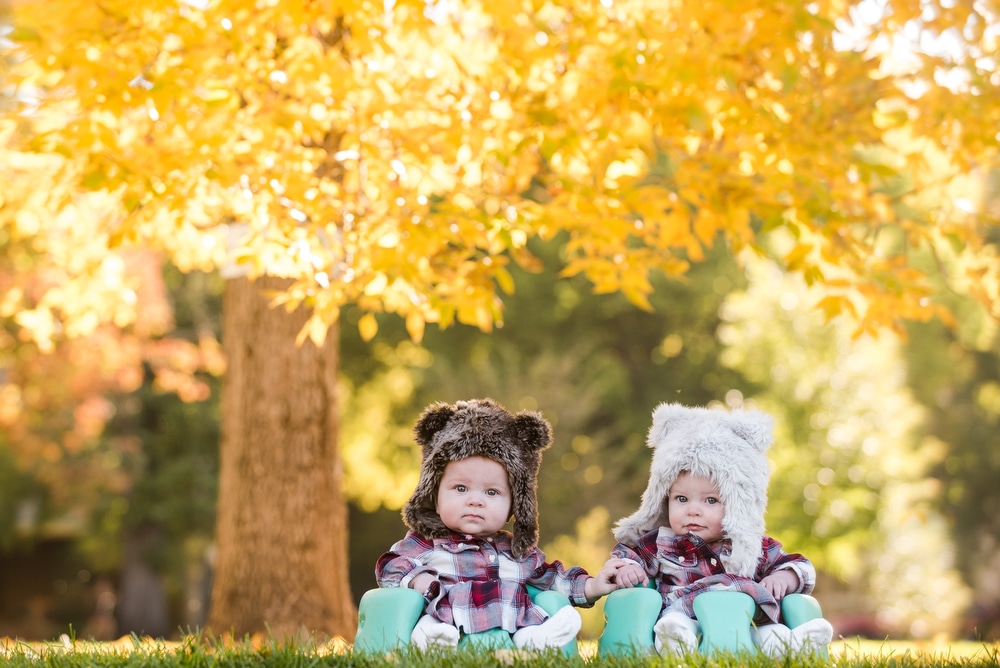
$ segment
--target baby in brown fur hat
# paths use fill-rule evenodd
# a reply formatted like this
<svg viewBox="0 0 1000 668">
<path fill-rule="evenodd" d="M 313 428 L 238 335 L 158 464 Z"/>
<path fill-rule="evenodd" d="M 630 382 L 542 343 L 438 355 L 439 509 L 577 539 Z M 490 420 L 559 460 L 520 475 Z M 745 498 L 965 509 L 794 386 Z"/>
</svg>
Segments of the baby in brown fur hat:
<svg viewBox="0 0 1000 668">
<path fill-rule="evenodd" d="M 516 647 L 534 649 L 563 646 L 574 638 L 582 625 L 579 613 L 573 607 L 564 607 L 551 616 L 530 600 L 527 586 L 564 593 L 574 606 L 589 607 L 602 596 L 614 590 L 616 570 L 625 560 L 609 559 L 595 578 L 580 567 L 565 568 L 559 561 L 549 562 L 537 546 L 538 532 L 536 481 L 542 450 L 551 444 L 551 426 L 537 413 L 522 411 L 514 415 L 491 399 L 430 404 L 418 420 L 413 433 L 422 450 L 421 480 L 402 513 L 409 532 L 377 560 L 376 577 L 380 587 L 408 587 L 424 593 L 426 608 L 410 639 L 420 649 L 432 644 L 456 646 L 461 634 L 503 629 L 512 634 Z M 501 529 L 513 515 L 512 532 Z"/>
</svg>

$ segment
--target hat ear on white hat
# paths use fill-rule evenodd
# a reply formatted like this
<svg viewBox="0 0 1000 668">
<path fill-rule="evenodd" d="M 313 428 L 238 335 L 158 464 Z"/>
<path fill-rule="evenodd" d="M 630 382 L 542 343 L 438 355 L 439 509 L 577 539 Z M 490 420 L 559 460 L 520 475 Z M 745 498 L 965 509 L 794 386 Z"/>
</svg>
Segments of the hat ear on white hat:
<svg viewBox="0 0 1000 668">
<path fill-rule="evenodd" d="M 741 439 L 761 452 L 766 451 L 773 442 L 774 421 L 770 415 L 759 411 L 730 413 L 730 425 L 734 433 Z"/>
<path fill-rule="evenodd" d="M 692 412 L 691 408 L 678 404 L 669 404 L 665 403 L 659 405 L 654 411 L 652 417 L 652 423 L 647 435 L 646 447 L 656 448 L 665 442 L 669 432 L 674 430 L 696 418 L 696 414 Z"/>
</svg>

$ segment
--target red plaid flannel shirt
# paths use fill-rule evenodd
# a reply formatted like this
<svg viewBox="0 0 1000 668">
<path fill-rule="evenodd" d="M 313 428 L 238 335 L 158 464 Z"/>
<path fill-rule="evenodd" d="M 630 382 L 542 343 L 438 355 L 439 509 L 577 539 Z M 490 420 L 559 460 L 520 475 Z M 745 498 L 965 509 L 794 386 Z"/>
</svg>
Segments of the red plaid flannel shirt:
<svg viewBox="0 0 1000 668">
<path fill-rule="evenodd" d="M 511 534 L 505 531 L 485 539 L 455 533 L 447 538 L 429 539 L 410 531 L 377 560 L 375 572 L 379 587 L 407 587 L 412 579 L 422 573 L 432 573 L 441 586 L 425 611 L 440 621 L 454 625 L 467 634 L 500 628 L 512 633 L 521 627 L 540 624 L 548 618 L 548 614 L 530 600 L 527 584 L 542 590 L 555 590 L 568 596 L 572 604 L 581 607 L 590 607 L 585 594 L 585 583 L 591 576 L 581 567 L 566 568 L 558 561 L 546 563 L 544 553 L 536 547 L 519 560 L 511 554 Z"/>
<path fill-rule="evenodd" d="M 613 557 L 633 560 L 643 567 L 646 573 L 654 582 L 664 601 L 664 608 L 678 609 L 694 619 L 693 602 L 695 597 L 704 591 L 717 590 L 741 591 L 750 595 L 758 605 L 755 623 L 762 624 L 780 621 L 780 605 L 759 582 L 768 575 L 780 569 L 790 569 L 798 576 L 799 586 L 795 593 L 809 594 L 815 586 L 816 575 L 814 566 L 803 555 L 786 553 L 779 542 L 765 535 L 762 540 L 761 555 L 753 579 L 726 573 L 720 556 L 730 554 L 731 545 L 728 539 L 722 542 L 718 553 L 697 536 L 689 535 L 677 536 L 666 526 L 642 535 L 634 548 L 620 543 L 611 551 Z"/>
</svg>

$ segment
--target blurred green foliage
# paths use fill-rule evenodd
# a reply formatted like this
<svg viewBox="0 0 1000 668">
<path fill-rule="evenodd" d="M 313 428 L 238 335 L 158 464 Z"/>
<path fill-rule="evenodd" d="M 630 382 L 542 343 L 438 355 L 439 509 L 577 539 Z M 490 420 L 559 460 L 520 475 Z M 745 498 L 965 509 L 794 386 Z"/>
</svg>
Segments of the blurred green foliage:
<svg viewBox="0 0 1000 668">
<path fill-rule="evenodd" d="M 647 482 L 650 453 L 644 446 L 651 412 L 660 401 L 759 407 L 777 417 L 767 528 L 792 551 L 803 552 L 857 594 L 852 605 L 916 634 L 945 629 L 960 632 L 958 621 L 980 577 L 985 550 L 1000 533 L 995 520 L 997 457 L 994 432 L 1000 406 L 995 332 L 985 320 L 956 333 L 933 325 L 912 326 L 908 342 L 891 336 L 852 340 L 850 322 L 825 322 L 806 287 L 769 266 L 750 260 L 744 269 L 718 248 L 682 282 L 657 280 L 652 312 L 639 311 L 620 295 L 595 295 L 584 278 L 559 278 L 561 239 L 531 245 L 545 269 L 537 273 L 514 270 L 516 292 L 507 302 L 503 325 L 489 334 L 464 326 L 428 329 L 421 344 L 412 343 L 398 317 L 379 316 L 379 336 L 366 343 L 358 333 L 359 310 L 346 309 L 341 326 L 341 446 L 351 507 L 351 579 L 355 599 L 374 584 L 373 561 L 405 531 L 398 512 L 416 484 L 419 454 L 410 430 L 424 405 L 490 395 L 510 408 L 538 410 L 553 424 L 555 441 L 544 455 L 539 487 L 541 543 L 550 558 L 597 569 L 612 545 L 611 525 L 634 509 Z M 129 535 L 147 535 L 146 562 L 160 574 L 177 620 L 183 621 L 192 564 L 203 565 L 212 535 L 217 472 L 218 408 L 215 378 L 211 401 L 187 403 L 155 388 L 149 376 L 138 391 L 113 398 L 114 414 L 93 456 L 125 483 L 106 488 L 82 485 L 76 494 L 62 490 L 63 503 L 85 504 L 90 522 L 77 547 L 95 573 L 114 573 Z M 170 272 L 168 276 L 180 337 L 218 327 L 220 283 L 215 277 Z M 28 473 L 0 465 L 0 535 L 11 545 L 14 502 L 46 492 Z M 585 615 L 588 636 L 599 633 L 601 606 Z"/>
</svg>

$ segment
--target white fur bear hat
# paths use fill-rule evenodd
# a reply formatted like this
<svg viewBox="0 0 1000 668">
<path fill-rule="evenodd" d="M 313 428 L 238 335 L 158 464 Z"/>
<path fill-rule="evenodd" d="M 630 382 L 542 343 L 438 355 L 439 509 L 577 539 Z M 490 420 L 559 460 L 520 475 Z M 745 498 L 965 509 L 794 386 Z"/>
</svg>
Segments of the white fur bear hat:
<svg viewBox="0 0 1000 668">
<path fill-rule="evenodd" d="M 619 542 L 633 546 L 643 534 L 661 527 L 670 532 L 667 505 L 670 488 L 680 473 L 687 471 L 694 475 L 709 478 L 716 484 L 725 512 L 722 526 L 724 533 L 732 542 L 732 554 L 722 559 L 728 573 L 749 577 L 754 575 L 761 552 L 770 468 L 765 452 L 773 441 L 773 417 L 756 409 L 727 411 L 664 402 L 654 410 L 646 444 L 654 450 L 649 482 L 637 512 L 619 521 L 612 532 Z"/>
<path fill-rule="evenodd" d="M 515 556 L 520 558 L 536 545 L 538 540 L 537 479 L 542 451 L 552 443 L 551 425 L 537 412 L 523 411 L 513 414 L 491 398 L 457 401 L 453 406 L 439 401 L 425 408 L 414 428 L 415 441 L 423 448 L 420 478 L 417 487 L 403 509 L 402 516 L 408 527 L 426 538 L 446 537 L 451 532 L 443 523 L 436 509 L 438 489 L 447 463 L 475 456 L 481 456 L 494 460 L 506 469 L 512 498 L 511 512 L 514 519 L 512 549 Z"/>
</svg>

